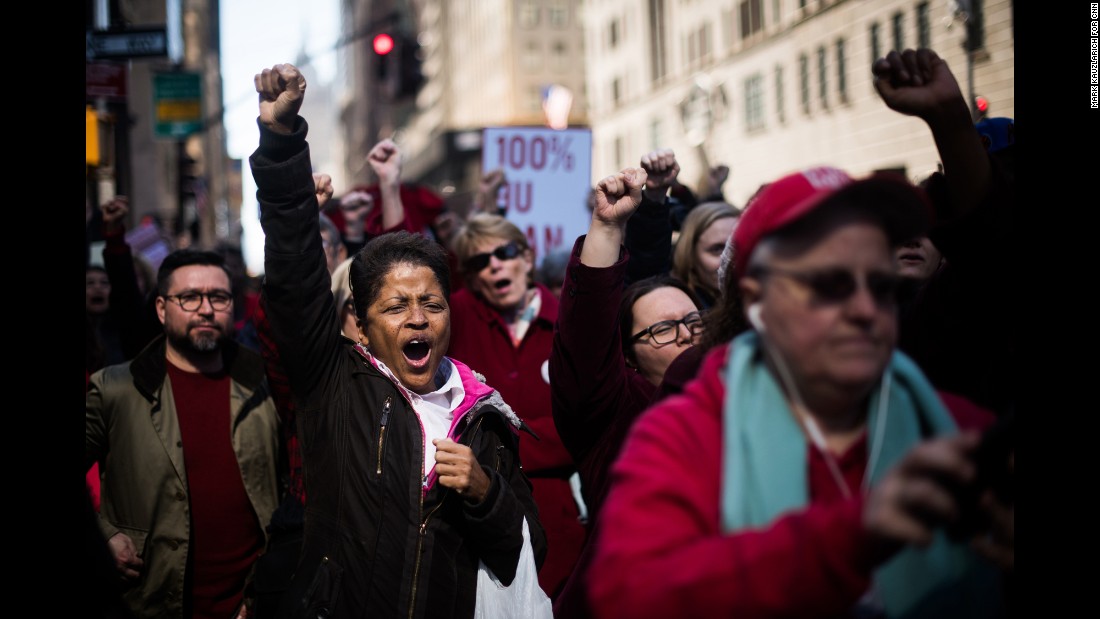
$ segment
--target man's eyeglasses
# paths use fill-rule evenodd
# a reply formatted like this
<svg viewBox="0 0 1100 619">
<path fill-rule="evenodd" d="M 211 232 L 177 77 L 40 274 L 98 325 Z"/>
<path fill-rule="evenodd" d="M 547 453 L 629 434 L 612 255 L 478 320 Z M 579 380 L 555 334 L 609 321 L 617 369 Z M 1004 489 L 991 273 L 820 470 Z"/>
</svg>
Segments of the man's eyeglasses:
<svg viewBox="0 0 1100 619">
<path fill-rule="evenodd" d="M 508 260 L 516 258 L 522 250 L 517 242 L 513 241 L 496 248 L 491 252 L 475 254 L 466 260 L 464 264 L 467 271 L 473 273 L 479 272 L 489 265 L 491 257 L 494 256 L 499 260 Z"/>
<path fill-rule="evenodd" d="M 199 310 L 202 305 L 202 300 L 204 296 L 209 300 L 211 307 L 216 311 L 225 311 L 232 305 L 233 297 L 227 293 L 221 292 L 203 293 L 193 292 L 189 292 L 178 295 L 167 295 L 163 298 L 170 300 L 175 300 L 183 310 L 191 312 Z"/>
<path fill-rule="evenodd" d="M 677 338 L 680 324 L 684 325 L 689 331 L 693 338 L 702 333 L 703 329 L 703 321 L 700 313 L 696 311 L 688 314 L 678 320 L 666 320 L 658 322 L 631 336 L 633 341 L 638 341 L 649 335 L 656 344 L 668 344 L 674 342 Z"/>
<path fill-rule="evenodd" d="M 766 267 L 760 270 L 765 274 L 772 273 L 792 278 L 808 287 L 816 298 L 823 303 L 833 304 L 845 302 L 857 291 L 859 284 L 854 274 L 847 269 L 837 268 L 804 271 L 790 270 L 773 267 Z M 881 307 L 890 307 L 896 304 L 900 278 L 895 274 L 883 272 L 871 272 L 866 274 L 864 284 L 877 305 Z"/>
</svg>

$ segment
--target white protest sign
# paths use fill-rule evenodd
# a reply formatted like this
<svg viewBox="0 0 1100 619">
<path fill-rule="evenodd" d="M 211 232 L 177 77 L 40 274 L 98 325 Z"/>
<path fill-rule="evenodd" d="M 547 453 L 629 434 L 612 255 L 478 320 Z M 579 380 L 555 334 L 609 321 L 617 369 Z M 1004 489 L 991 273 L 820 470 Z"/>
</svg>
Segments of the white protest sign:
<svg viewBox="0 0 1100 619">
<path fill-rule="evenodd" d="M 506 218 L 524 231 L 539 263 L 549 253 L 561 248 L 571 248 L 577 237 L 587 232 L 591 217 L 586 204 L 591 185 L 591 131 L 587 129 L 555 129 L 532 127 L 491 127 L 484 130 L 482 168 L 484 172 L 502 168 L 507 182 L 501 189 L 498 205 L 506 209 Z"/>
</svg>

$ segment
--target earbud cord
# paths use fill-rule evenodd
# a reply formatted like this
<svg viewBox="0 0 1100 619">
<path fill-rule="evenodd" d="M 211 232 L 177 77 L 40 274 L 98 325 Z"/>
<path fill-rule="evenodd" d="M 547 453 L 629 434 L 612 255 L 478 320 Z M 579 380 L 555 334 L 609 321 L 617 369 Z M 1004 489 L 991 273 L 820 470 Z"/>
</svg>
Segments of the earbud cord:
<svg viewBox="0 0 1100 619">
<path fill-rule="evenodd" d="M 869 490 L 874 466 L 881 452 L 889 408 L 888 403 L 891 380 L 891 373 L 888 367 L 882 379 L 879 396 L 879 402 L 874 439 L 871 444 L 872 451 L 869 456 L 862 484 L 863 489 L 865 493 Z"/>
<path fill-rule="evenodd" d="M 778 351 L 773 348 L 764 333 L 758 333 L 766 353 L 773 360 L 782 381 L 795 405 L 795 416 L 800 421 L 811 441 L 824 459 L 836 484 L 845 499 L 851 499 L 852 495 L 835 458 L 827 448 L 826 440 L 817 423 L 808 413 L 808 409 L 803 402 L 789 370 Z M 872 455 L 868 459 L 862 484 L 865 491 L 869 487 L 870 475 L 881 447 L 881 440 L 885 427 L 886 414 L 888 409 L 886 405 L 890 376 L 886 371 L 880 391 L 879 413 L 877 421 Z"/>
</svg>

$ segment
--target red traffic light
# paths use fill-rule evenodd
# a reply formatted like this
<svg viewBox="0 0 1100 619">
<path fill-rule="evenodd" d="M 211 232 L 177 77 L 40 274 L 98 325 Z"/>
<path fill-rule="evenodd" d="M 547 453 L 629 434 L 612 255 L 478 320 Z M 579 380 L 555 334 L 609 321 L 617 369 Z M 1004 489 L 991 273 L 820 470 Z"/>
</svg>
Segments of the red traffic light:
<svg viewBox="0 0 1100 619">
<path fill-rule="evenodd" d="M 385 56 L 390 53 L 394 48 L 394 39 L 388 34 L 382 33 L 375 36 L 373 40 L 373 49 L 376 54 Z"/>
<path fill-rule="evenodd" d="M 978 111 L 984 113 L 988 111 L 989 104 L 987 99 L 982 96 L 975 96 L 975 106 Z"/>
</svg>

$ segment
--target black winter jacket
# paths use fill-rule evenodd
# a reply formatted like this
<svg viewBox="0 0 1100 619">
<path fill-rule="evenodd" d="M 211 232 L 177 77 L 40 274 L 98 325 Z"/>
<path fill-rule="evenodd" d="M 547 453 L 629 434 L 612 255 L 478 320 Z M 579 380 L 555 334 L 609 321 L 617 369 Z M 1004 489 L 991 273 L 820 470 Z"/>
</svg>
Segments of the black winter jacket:
<svg viewBox="0 0 1100 619">
<path fill-rule="evenodd" d="M 528 481 L 520 466 L 515 414 L 488 388 L 453 430 L 452 437 L 471 448 L 491 480 L 489 494 L 476 505 L 436 483 L 425 489 L 423 435 L 418 417 L 397 386 L 340 335 L 319 230 L 305 122 L 300 116 L 293 135 L 277 135 L 260 126 L 260 145 L 250 158 L 266 236 L 264 292 L 273 336 L 283 359 L 295 400 L 305 479 L 306 507 L 303 549 L 282 617 L 473 617 L 479 558 L 505 583 L 512 582 L 522 543 L 522 520 L 527 517 L 537 563 L 545 556 L 546 543 Z"/>
</svg>

